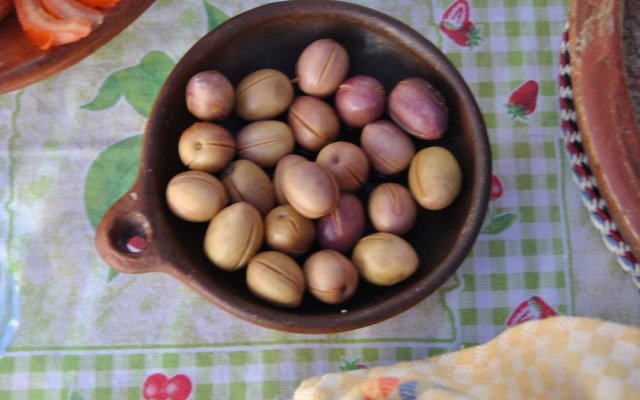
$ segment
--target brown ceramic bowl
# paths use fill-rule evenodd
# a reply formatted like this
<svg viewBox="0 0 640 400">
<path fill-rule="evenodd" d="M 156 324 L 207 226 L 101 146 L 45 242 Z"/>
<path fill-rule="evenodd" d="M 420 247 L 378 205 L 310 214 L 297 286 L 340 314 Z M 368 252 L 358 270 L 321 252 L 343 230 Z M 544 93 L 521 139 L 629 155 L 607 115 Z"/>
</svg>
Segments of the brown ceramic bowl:
<svg viewBox="0 0 640 400">
<path fill-rule="evenodd" d="M 573 0 L 571 4 L 569 37 L 572 72 L 572 84 L 577 120 L 591 168 L 601 193 L 613 218 L 623 237 L 636 258 L 640 260 L 640 34 L 640 15 L 637 9 L 638 2 L 633 0 Z"/>
<path fill-rule="evenodd" d="M 109 265 L 126 273 L 165 272 L 176 277 L 219 307 L 238 317 L 259 325 L 289 332 L 322 333 L 345 331 L 374 324 L 407 310 L 436 290 L 455 272 L 473 245 L 484 217 L 490 184 L 490 151 L 484 122 L 474 98 L 456 69 L 436 47 L 419 34 L 393 18 L 357 5 L 330 1 L 290 1 L 261 6 L 231 19 L 204 37 L 189 50 L 171 73 L 160 92 L 147 125 L 138 177 L 131 190 L 112 206 L 99 225 L 96 238 L 98 251 Z M 235 84 L 249 73 L 261 68 L 276 68 L 293 77 L 295 63 L 303 48 L 316 39 L 330 37 L 344 45 L 351 57 L 350 75 L 367 74 L 378 78 L 388 90 L 402 78 L 416 76 L 428 79 L 443 93 L 450 109 L 450 124 L 443 139 L 428 143 L 419 141 L 418 146 L 441 145 L 451 150 L 460 162 L 463 174 L 463 188 L 456 201 L 444 210 L 436 212 L 420 211 L 415 228 L 405 236 L 418 252 L 421 261 L 418 271 L 405 281 L 391 287 L 376 287 L 363 283 L 351 300 L 337 306 L 323 304 L 306 295 L 301 306 L 294 309 L 278 308 L 259 301 L 247 290 L 244 271 L 224 272 L 207 260 L 202 248 L 206 224 L 187 223 L 172 215 L 165 202 L 165 188 L 171 177 L 185 169 L 178 158 L 177 145 L 181 132 L 196 120 L 186 109 L 184 95 L 187 80 L 198 71 L 213 69 L 221 70 Z M 132 253 L 127 249 L 126 242 L 136 236 L 143 237 L 148 244 L 142 252 Z M 363 198 L 382 178 L 374 174 L 361 194 Z M 238 119 L 231 118 L 224 123 L 235 132 L 241 124 Z M 395 181 L 407 181 L 401 175 Z M 344 130 L 347 136 L 357 134 Z"/>
</svg>

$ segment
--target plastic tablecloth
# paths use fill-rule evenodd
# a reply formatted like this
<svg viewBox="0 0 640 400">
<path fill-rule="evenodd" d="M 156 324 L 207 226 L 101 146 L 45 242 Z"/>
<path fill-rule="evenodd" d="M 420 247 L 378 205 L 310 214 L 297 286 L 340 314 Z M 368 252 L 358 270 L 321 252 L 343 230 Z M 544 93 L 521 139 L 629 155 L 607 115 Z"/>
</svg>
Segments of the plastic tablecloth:
<svg viewBox="0 0 640 400">
<path fill-rule="evenodd" d="M 515 324 L 556 315 L 587 316 L 633 326 L 640 326 L 640 300 L 637 288 L 602 240 L 582 203 L 581 192 L 573 180 L 562 137 L 558 87 L 559 55 L 569 4 L 559 0 L 449 0 L 355 1 L 404 21 L 438 46 L 461 71 L 481 109 L 489 132 L 493 159 L 493 187 L 486 219 L 474 246 L 459 269 L 437 292 L 404 313 L 373 326 L 342 333 L 322 335 L 292 334 L 260 327 L 238 319 L 215 307 L 172 277 L 159 273 L 129 275 L 112 271 L 97 254 L 94 243 L 96 225 L 110 205 L 132 185 L 139 162 L 143 130 L 157 92 L 174 65 L 197 40 L 227 18 L 267 2 L 251 0 L 158 0 L 139 18 L 113 40 L 81 62 L 48 79 L 0 97 L 0 265 L 10 273 L 19 288 L 19 304 L 13 291 L 5 290 L 4 320 L 10 333 L 15 327 L 10 310 L 19 306 L 19 326 L 0 362 L 0 399 L 114 399 L 165 398 L 168 390 L 175 399 L 289 399 L 302 380 L 319 374 L 379 366 L 434 356 L 487 342 Z M 454 8 L 467 10 L 466 18 L 454 17 Z"/>
</svg>

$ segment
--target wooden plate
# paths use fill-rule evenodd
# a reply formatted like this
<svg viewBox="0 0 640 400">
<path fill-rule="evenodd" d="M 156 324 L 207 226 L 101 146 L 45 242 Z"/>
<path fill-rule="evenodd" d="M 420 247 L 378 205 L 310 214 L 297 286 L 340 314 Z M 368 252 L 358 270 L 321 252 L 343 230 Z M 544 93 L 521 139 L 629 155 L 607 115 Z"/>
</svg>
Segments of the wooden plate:
<svg viewBox="0 0 640 400">
<path fill-rule="evenodd" d="M 99 26 L 88 36 L 74 43 L 54 48 L 48 51 L 44 51 L 30 43 L 24 34 L 17 19 L 15 11 L 0 21 L 0 95 L 29 85 L 48 77 L 73 65 L 91 54 L 112 39 L 136 19 L 152 4 L 154 0 L 124 0 L 105 16 L 103 23 Z"/>
<path fill-rule="evenodd" d="M 640 130 L 638 122 L 640 90 L 640 59 L 638 53 L 640 46 L 640 18 L 637 11 L 640 4 L 639 0 L 572 0 L 569 22 L 570 26 L 569 37 L 572 72 L 572 84 L 578 124 L 584 140 L 584 145 L 592 171 L 608 208 L 624 239 L 637 259 L 640 259 Z"/>
</svg>

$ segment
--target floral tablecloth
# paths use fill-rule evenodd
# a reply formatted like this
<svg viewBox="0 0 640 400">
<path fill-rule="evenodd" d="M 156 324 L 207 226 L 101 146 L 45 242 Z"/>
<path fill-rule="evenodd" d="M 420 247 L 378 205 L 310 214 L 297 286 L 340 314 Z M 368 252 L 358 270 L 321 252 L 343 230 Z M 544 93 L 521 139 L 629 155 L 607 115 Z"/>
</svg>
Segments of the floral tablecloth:
<svg viewBox="0 0 640 400">
<path fill-rule="evenodd" d="M 581 193 L 572 179 L 561 133 L 558 99 L 559 53 L 569 4 L 560 0 L 361 0 L 356 3 L 380 10 L 410 25 L 441 48 L 462 73 L 483 111 L 493 151 L 493 186 L 487 218 L 475 245 L 459 270 L 437 292 L 408 311 L 377 325 L 344 333 L 324 335 L 291 334 L 254 326 L 219 310 L 173 278 L 157 273 L 138 275 L 117 274 L 98 257 L 94 244 L 95 228 L 104 212 L 132 184 L 138 165 L 142 133 L 157 91 L 173 66 L 195 41 L 229 17 L 267 2 L 255 0 L 158 0 L 136 21 L 112 41 L 81 62 L 48 79 L 0 97 L 0 265 L 12 273 L 20 289 L 19 327 L 0 363 L 0 399 L 164 399 L 168 390 L 175 399 L 253 399 L 290 398 L 301 381 L 314 375 L 384 365 L 428 357 L 487 342 L 513 325 L 558 314 L 594 317 L 640 327 L 640 298 L 636 287 L 605 246 L 581 202 Z"/>
</svg>

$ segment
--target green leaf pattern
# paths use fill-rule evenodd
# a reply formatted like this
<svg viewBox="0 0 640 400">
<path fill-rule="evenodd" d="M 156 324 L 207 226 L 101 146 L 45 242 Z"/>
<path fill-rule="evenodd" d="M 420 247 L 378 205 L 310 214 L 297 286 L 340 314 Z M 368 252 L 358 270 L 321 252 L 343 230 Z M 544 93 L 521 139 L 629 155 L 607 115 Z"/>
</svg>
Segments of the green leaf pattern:
<svg viewBox="0 0 640 400">
<path fill-rule="evenodd" d="M 134 183 L 139 166 L 143 135 L 137 134 L 109 146 L 100 153 L 90 167 L 85 183 L 85 204 L 87 215 L 94 230 L 104 214 L 116 200 L 123 196 Z M 80 108 L 91 111 L 101 111 L 113 107 L 122 98 L 142 116 L 149 117 L 156 98 L 165 80 L 175 65 L 174 60 L 164 52 L 155 50 L 146 54 L 137 65 L 125 68 L 109 75 L 99 89 L 95 97 Z M 208 31 L 228 19 L 227 15 L 217 8 L 204 0 L 203 5 L 206 13 Z M 111 281 L 118 275 L 117 270 L 110 269 L 106 280 Z"/>
</svg>

